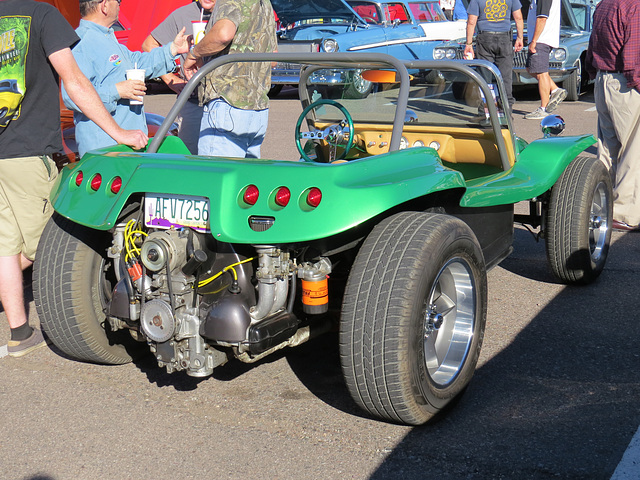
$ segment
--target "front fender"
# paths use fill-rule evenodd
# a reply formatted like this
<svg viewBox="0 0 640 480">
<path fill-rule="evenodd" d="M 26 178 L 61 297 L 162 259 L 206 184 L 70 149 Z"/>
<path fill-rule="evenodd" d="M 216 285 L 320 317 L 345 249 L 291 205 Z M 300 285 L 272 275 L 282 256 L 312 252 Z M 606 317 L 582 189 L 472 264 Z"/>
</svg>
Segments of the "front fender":
<svg viewBox="0 0 640 480">
<path fill-rule="evenodd" d="M 460 173 L 442 166 L 435 151 L 427 147 L 403 150 L 338 164 L 328 164 L 250 159 L 225 159 L 166 153 L 149 154 L 132 152 L 124 147 L 112 147 L 99 152 L 87 153 L 81 162 L 64 168 L 51 195 L 53 206 L 59 214 L 88 227 L 104 230 L 114 227 L 122 210 L 132 196 L 147 192 L 208 197 L 210 204 L 210 229 L 213 236 L 220 241 L 234 243 L 264 243 L 275 244 L 307 241 L 334 235 L 349 229 L 400 204 L 433 192 L 464 187 L 464 179 Z M 258 233 L 250 228 L 249 220 L 252 216 L 273 218 L 273 227 Z M 286 207 L 278 207 L 274 201 L 275 191 L 283 185 L 290 189 L 292 199 Z M 242 200 L 242 194 L 248 185 L 256 185 L 260 192 L 257 203 L 249 207 Z M 316 209 L 306 205 L 306 193 L 312 186 L 322 190 L 322 201 Z M 92 190 L 91 181 L 99 173 L 103 182 L 97 192 Z M 114 194 L 110 189 L 115 177 L 121 178 L 122 188 Z M 80 171 L 83 179 L 79 186 L 75 182 Z"/>
<path fill-rule="evenodd" d="M 469 181 L 467 185 L 467 190 L 461 201 L 461 205 L 465 207 L 480 207 L 504 204 L 513 204 L 541 195 L 552 187 L 569 164 L 582 152 L 597 141 L 592 135 L 554 137 L 536 140 L 527 145 L 519 154 L 519 159 L 510 170 L 493 175 Z"/>
</svg>

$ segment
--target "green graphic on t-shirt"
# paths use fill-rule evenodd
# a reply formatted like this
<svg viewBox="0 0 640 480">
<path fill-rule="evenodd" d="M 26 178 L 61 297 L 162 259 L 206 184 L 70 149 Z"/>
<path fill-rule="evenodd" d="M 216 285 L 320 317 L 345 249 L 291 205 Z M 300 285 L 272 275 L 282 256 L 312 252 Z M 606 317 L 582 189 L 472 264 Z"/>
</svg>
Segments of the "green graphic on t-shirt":
<svg viewBox="0 0 640 480">
<path fill-rule="evenodd" d="M 0 128 L 7 126 L 11 120 L 17 119 L 20 115 L 20 108 L 22 100 L 26 92 L 25 69 L 26 58 L 29 46 L 29 36 L 32 17 L 16 16 L 11 17 L 0 17 Z"/>
</svg>

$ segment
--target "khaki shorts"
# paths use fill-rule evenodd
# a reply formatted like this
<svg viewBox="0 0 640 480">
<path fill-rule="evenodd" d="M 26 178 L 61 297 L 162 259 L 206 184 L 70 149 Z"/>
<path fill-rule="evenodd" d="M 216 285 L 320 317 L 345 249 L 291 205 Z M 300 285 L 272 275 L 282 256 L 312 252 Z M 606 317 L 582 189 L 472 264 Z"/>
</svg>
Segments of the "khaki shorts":
<svg viewBox="0 0 640 480">
<path fill-rule="evenodd" d="M 12 256 L 22 253 L 26 258 L 33 260 L 35 256 L 37 245 L 45 225 L 52 214 L 53 209 L 49 200 L 49 195 L 58 174 L 56 166 L 51 158 L 35 156 L 6 159 L 0 159 L 0 256 Z"/>
</svg>

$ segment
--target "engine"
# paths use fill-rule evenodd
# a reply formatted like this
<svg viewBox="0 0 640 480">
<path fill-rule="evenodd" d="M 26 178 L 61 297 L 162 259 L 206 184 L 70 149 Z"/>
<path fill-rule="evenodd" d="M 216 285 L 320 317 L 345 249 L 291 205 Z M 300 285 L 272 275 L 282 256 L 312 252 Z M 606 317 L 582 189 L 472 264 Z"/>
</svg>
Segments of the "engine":
<svg viewBox="0 0 640 480">
<path fill-rule="evenodd" d="M 200 377 L 212 374 L 214 368 L 225 363 L 233 356 L 244 362 L 254 362 L 279 349 L 304 343 L 316 330 L 327 330 L 326 322 L 302 322 L 294 312 L 296 297 L 302 297 L 302 311 L 306 317 L 321 319 L 328 308 L 327 278 L 332 268 L 329 258 L 319 258 L 312 262 L 298 261 L 288 250 L 272 245 L 237 246 L 220 243 L 207 234 L 188 229 L 144 230 L 135 219 L 116 227 L 108 254 L 114 264 L 117 282 L 113 289 L 106 313 L 112 330 L 129 329 L 134 337 L 148 343 L 160 366 L 165 366 L 168 372 L 185 371 L 192 376 Z M 301 296 L 297 294 L 298 278 L 302 284 Z"/>
</svg>

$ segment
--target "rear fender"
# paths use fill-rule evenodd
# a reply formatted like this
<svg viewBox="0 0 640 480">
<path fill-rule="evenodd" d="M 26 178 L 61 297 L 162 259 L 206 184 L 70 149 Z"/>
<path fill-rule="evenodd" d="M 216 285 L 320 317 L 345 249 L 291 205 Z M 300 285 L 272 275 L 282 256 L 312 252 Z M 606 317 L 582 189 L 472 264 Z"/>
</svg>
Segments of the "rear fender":
<svg viewBox="0 0 640 480">
<path fill-rule="evenodd" d="M 460 173 L 443 167 L 436 152 L 430 148 L 412 148 L 338 164 L 329 164 L 251 159 L 225 159 L 166 153 L 149 154 L 132 152 L 125 147 L 119 146 L 86 154 L 79 163 L 65 167 L 51 196 L 52 204 L 58 213 L 78 223 L 96 229 L 107 230 L 115 226 L 122 210 L 132 196 L 147 193 L 158 193 L 207 197 L 210 202 L 210 230 L 216 240 L 232 243 L 264 243 L 275 244 L 308 241 L 341 233 L 401 204 L 432 193 L 455 188 L 464 189 L 464 179 Z M 274 202 L 275 192 L 284 185 L 291 191 L 291 199 L 287 207 L 278 207 Z M 248 185 L 256 185 L 260 193 L 256 204 L 250 207 L 243 202 L 242 195 Z M 309 207 L 305 197 L 311 187 L 320 188 L 323 198 L 316 208 Z M 272 226 L 265 231 L 253 231 L 250 226 L 250 217 L 272 219 Z M 99 173 L 103 182 L 96 192 L 91 187 L 91 181 Z M 121 178 L 122 186 L 116 194 L 110 189 L 116 177 Z M 82 172 L 83 182 L 77 183 L 78 173 Z"/>
</svg>

